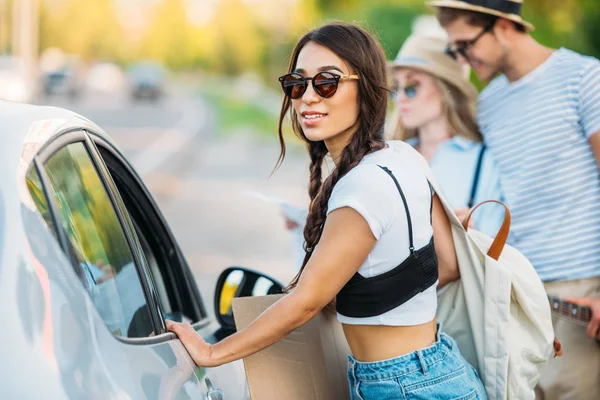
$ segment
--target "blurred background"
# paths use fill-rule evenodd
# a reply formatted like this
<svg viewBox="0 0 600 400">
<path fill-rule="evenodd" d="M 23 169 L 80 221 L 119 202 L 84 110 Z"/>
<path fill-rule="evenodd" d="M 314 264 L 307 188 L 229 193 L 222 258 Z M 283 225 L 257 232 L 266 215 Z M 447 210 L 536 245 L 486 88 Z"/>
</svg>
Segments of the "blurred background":
<svg viewBox="0 0 600 400">
<path fill-rule="evenodd" d="M 295 273 L 294 250 L 299 250 L 290 233 L 285 229 L 280 207 L 271 195 L 302 208 L 307 206 L 308 159 L 301 144 L 286 131 L 290 148 L 283 166 L 271 176 L 279 151 L 276 135 L 281 96 L 276 77 L 286 72 L 289 56 L 296 41 L 307 30 L 331 19 L 357 22 L 379 37 L 389 59 L 393 59 L 406 37 L 414 30 L 443 34 L 422 0 L 0 0 L 0 99 L 60 106 L 77 111 L 107 130 L 140 173 L 160 205 L 195 274 L 205 301 L 210 301 L 217 275 L 228 265 L 241 265 L 263 271 L 286 283 Z M 600 3 L 596 0 L 525 0 L 523 16 L 537 27 L 532 36 L 550 47 L 564 46 L 589 55 L 600 57 Z"/>
</svg>

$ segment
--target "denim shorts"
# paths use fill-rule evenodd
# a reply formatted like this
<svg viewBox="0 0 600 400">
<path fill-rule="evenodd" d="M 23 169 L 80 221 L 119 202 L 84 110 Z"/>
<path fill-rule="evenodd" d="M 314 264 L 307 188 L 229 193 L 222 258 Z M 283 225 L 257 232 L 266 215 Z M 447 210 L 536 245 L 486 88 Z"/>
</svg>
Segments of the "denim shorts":
<svg viewBox="0 0 600 400">
<path fill-rule="evenodd" d="M 449 400 L 488 399 L 485 390 L 475 370 L 462 356 L 455 341 L 448 334 L 438 332 L 437 340 L 433 345 L 402 356 L 387 360 L 375 362 L 359 362 L 353 356 L 349 356 L 348 375 L 351 400 L 389 400 L 408 399 Z"/>
</svg>

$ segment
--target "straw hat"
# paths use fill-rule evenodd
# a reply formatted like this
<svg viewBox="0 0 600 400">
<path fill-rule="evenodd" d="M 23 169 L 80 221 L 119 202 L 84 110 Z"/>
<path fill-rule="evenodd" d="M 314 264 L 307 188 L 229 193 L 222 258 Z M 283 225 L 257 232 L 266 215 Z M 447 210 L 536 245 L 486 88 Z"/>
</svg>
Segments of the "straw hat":
<svg viewBox="0 0 600 400">
<path fill-rule="evenodd" d="M 470 100 L 475 101 L 478 95 L 478 91 L 469 80 L 465 78 L 462 65 L 457 61 L 445 54 L 446 41 L 441 38 L 418 35 L 411 35 L 404 43 L 395 60 L 389 63 L 390 68 L 399 68 L 403 67 L 421 70 L 441 79 L 455 86 Z"/>
<path fill-rule="evenodd" d="M 427 5 L 431 7 L 460 9 L 473 11 L 485 14 L 488 14 L 507 19 L 524 26 L 527 31 L 533 31 L 535 26 L 521 18 L 521 11 L 523 0 L 439 0 L 428 2 Z"/>
</svg>

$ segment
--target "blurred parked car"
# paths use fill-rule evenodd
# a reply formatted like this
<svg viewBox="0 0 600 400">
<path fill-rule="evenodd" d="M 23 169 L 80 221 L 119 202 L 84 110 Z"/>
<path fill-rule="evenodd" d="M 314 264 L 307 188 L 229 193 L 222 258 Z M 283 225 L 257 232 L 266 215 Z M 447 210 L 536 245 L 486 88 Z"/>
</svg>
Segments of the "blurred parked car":
<svg viewBox="0 0 600 400">
<path fill-rule="evenodd" d="M 165 91 L 166 71 L 160 64 L 149 61 L 144 61 L 133 64 L 127 71 L 127 76 L 130 94 L 134 101 L 144 100 L 157 101 L 164 95 Z"/>
<path fill-rule="evenodd" d="M 8 55 L 0 56 L 0 100 L 6 100 L 16 102 L 29 102 L 33 100 L 35 89 L 35 85 L 28 77 L 24 62 L 19 58 Z"/>
<path fill-rule="evenodd" d="M 61 95 L 66 95 L 73 98 L 79 96 L 81 88 L 79 72 L 76 69 L 67 66 L 48 73 L 43 76 L 43 83 L 44 95 L 49 96 L 58 94 Z"/>
<path fill-rule="evenodd" d="M 118 65 L 110 62 L 97 62 L 91 66 L 87 72 L 85 80 L 85 88 L 92 94 L 107 94 L 112 95 L 116 94 L 124 89 L 125 81 L 124 73 Z"/>
<path fill-rule="evenodd" d="M 66 95 L 72 98 L 77 97 L 80 93 L 82 89 L 83 79 L 83 64 L 79 56 L 72 54 L 67 54 L 57 49 L 52 48 L 44 51 L 40 57 L 39 69 L 42 89 L 45 96 L 60 95 Z"/>
<path fill-rule="evenodd" d="M 236 331 L 230 307 L 232 297 L 281 293 L 281 284 L 263 275 L 238 267 L 227 269 L 218 280 L 214 304 L 215 318 L 210 316 L 181 250 L 155 202 L 139 176 L 108 135 L 92 122 L 67 110 L 5 102 L 0 102 L 0 131 L 4 133 L 0 161 L 0 310 L 3 326 L 0 343 L 1 362 L 11 370 L 0 375 L 0 399 L 189 399 L 215 400 L 246 399 L 248 395 L 242 363 L 237 362 L 214 368 L 197 368 L 178 337 L 166 331 L 165 319 L 189 322 L 211 344 Z"/>
</svg>

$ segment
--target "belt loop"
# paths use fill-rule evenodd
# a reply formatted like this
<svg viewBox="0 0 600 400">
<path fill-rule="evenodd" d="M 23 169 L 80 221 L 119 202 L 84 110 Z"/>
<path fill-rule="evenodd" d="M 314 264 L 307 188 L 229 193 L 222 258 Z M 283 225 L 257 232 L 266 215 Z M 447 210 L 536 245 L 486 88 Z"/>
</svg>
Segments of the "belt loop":
<svg viewBox="0 0 600 400">
<path fill-rule="evenodd" d="M 349 364 L 349 368 L 351 372 L 352 376 L 352 377 L 356 383 L 356 373 L 355 368 L 356 370 L 356 364 L 355 359 L 351 356 L 349 354 L 348 358 Z"/>
<path fill-rule="evenodd" d="M 421 365 L 422 371 L 424 375 L 427 375 L 428 371 L 428 367 L 424 359 L 423 354 L 421 350 L 417 350 L 417 356 Z"/>
</svg>

